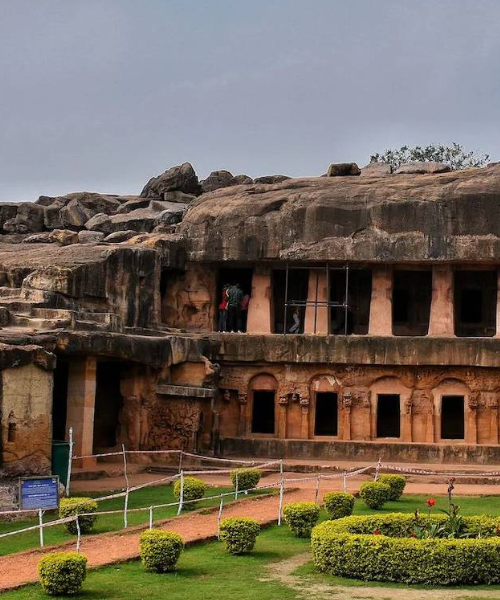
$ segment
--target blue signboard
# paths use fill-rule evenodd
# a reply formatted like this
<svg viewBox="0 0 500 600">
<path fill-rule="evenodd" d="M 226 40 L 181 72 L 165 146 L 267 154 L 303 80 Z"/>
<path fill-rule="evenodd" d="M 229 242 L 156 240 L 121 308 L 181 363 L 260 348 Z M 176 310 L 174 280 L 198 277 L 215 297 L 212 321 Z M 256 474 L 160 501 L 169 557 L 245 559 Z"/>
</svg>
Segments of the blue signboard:
<svg viewBox="0 0 500 600">
<path fill-rule="evenodd" d="M 25 510 L 28 509 L 57 509 L 59 505 L 59 478 L 50 476 L 48 477 L 39 477 L 21 478 L 19 482 L 19 492 L 20 508 Z"/>
</svg>

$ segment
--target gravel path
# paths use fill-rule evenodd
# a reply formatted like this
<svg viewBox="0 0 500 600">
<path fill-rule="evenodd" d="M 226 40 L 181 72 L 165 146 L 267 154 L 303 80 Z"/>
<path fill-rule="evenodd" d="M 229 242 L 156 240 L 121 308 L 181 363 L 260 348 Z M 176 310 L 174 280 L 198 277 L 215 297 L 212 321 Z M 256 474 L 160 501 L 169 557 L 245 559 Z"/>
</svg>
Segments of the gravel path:
<svg viewBox="0 0 500 600">
<path fill-rule="evenodd" d="M 88 565 L 92 568 L 133 559 L 138 556 L 139 536 L 144 527 L 138 527 L 122 533 L 112 533 L 93 536 L 87 536 L 82 539 L 81 552 L 88 557 Z M 0 592 L 38 580 L 37 564 L 42 555 L 50 552 L 75 549 L 75 543 L 66 543 L 56 547 L 13 554 L 0 557 Z M 209 515 L 207 508 L 201 511 L 193 512 L 161 522 L 161 527 L 180 534 L 187 544 L 215 538 L 217 531 L 217 509 L 210 509 Z M 223 517 L 236 516 L 246 516 L 254 518 L 262 524 L 267 524 L 277 520 L 278 496 L 266 496 L 262 495 L 249 498 L 229 504 L 224 510 Z M 307 489 L 297 489 L 286 493 L 286 502 L 311 500 L 311 491 Z"/>
</svg>

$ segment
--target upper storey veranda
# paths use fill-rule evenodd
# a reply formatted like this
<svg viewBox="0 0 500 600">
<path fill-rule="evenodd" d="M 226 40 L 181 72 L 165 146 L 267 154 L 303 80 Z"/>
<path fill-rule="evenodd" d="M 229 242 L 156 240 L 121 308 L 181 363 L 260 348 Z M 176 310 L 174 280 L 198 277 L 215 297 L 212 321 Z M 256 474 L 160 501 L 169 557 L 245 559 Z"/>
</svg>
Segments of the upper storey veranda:
<svg viewBox="0 0 500 600">
<path fill-rule="evenodd" d="M 177 231 L 189 260 L 206 262 L 281 260 L 291 262 L 311 261 L 414 262 L 494 262 L 500 260 L 500 163 L 485 168 L 426 175 L 390 175 L 382 177 L 322 177 L 303 179 L 290 179 L 274 185 L 254 184 L 223 188 L 201 196 L 192 203 Z"/>
</svg>

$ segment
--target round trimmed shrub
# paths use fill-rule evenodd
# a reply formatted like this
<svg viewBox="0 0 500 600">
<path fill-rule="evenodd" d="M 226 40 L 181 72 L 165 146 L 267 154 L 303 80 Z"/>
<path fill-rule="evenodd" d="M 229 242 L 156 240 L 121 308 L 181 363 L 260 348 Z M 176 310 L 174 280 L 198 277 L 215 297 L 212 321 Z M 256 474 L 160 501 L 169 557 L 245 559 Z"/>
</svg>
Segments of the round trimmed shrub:
<svg viewBox="0 0 500 600">
<path fill-rule="evenodd" d="M 44 556 L 38 563 L 38 570 L 40 583 L 44 591 L 50 595 L 69 595 L 78 593 L 86 577 L 86 572 L 87 558 L 84 556 L 75 552 L 62 552 L 60 553 L 55 553 Z"/>
<path fill-rule="evenodd" d="M 143 532 L 140 537 L 140 557 L 147 571 L 159 573 L 165 573 L 173 570 L 177 562 L 184 547 L 184 543 L 182 537 L 176 533 L 158 529 L 152 529 Z"/>
<path fill-rule="evenodd" d="M 464 517 L 465 530 L 470 535 L 482 533 L 480 538 L 456 539 L 437 538 L 419 539 L 409 537 L 415 524 L 414 515 L 396 513 L 382 516 L 353 516 L 334 521 L 328 521 L 316 526 L 312 531 L 311 542 L 314 563 L 317 570 L 336 576 L 354 578 L 370 581 L 381 581 L 433 585 L 493 584 L 500 582 L 500 538 L 497 534 L 500 519 L 491 517 Z M 443 515 L 420 516 L 420 520 L 444 521 L 448 518 Z"/>
<path fill-rule="evenodd" d="M 375 509 L 379 509 L 388 501 L 391 490 L 390 486 L 386 484 L 377 482 L 366 482 L 360 486 L 359 494 L 368 508 Z"/>
<path fill-rule="evenodd" d="M 380 476 L 378 482 L 386 484 L 391 488 L 390 493 L 389 500 L 394 501 L 399 500 L 402 495 L 406 485 L 406 477 L 399 475 L 385 474 Z"/>
<path fill-rule="evenodd" d="M 220 539 L 225 543 L 228 553 L 233 554 L 241 554 L 250 552 L 253 548 L 257 537 L 260 531 L 260 525 L 254 519 L 243 517 L 237 518 L 226 518 L 221 521 L 220 528 Z"/>
<path fill-rule="evenodd" d="M 262 471 L 258 469 L 248 468 L 242 468 L 231 471 L 230 476 L 233 487 L 236 488 L 236 476 L 238 480 L 238 490 L 247 490 L 254 489 L 258 485 L 262 475 Z"/>
<path fill-rule="evenodd" d="M 313 502 L 299 502 L 286 504 L 283 509 L 283 516 L 284 520 L 296 537 L 310 537 L 312 529 L 317 523 L 319 516 L 319 507 Z"/>
<path fill-rule="evenodd" d="M 355 499 L 353 495 L 346 492 L 330 492 L 325 494 L 323 500 L 325 509 L 331 519 L 337 519 L 349 516 L 352 514 Z"/>
<path fill-rule="evenodd" d="M 186 476 L 188 477 L 184 477 L 184 482 L 183 501 L 186 502 L 198 500 L 204 496 L 207 485 L 201 480 L 194 477 Z M 180 499 L 181 486 L 181 482 L 180 478 L 175 481 L 173 489 L 174 496 L 178 499 Z M 194 502 L 190 505 L 188 504 L 187 508 L 194 508 Z"/>
<path fill-rule="evenodd" d="M 64 498 L 60 500 L 59 517 L 63 518 L 84 513 L 96 513 L 98 509 L 98 505 L 97 502 L 90 498 L 84 497 L 73 497 L 69 498 Z M 90 533 L 96 521 L 97 515 L 93 514 L 84 516 L 80 516 L 79 519 L 80 530 L 82 534 Z M 67 531 L 73 535 L 77 535 L 77 526 L 75 521 L 70 522 L 65 524 Z"/>
</svg>

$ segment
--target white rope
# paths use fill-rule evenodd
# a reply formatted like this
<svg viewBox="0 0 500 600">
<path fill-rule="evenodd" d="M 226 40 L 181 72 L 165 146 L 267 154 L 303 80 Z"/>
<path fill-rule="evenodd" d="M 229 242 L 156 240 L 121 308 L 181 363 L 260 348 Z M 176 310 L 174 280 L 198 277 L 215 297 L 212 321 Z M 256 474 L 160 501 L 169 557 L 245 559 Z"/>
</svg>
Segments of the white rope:
<svg viewBox="0 0 500 600">
<path fill-rule="evenodd" d="M 42 525 L 38 524 L 21 529 L 8 532 L 0 534 L 0 538 L 1 538 L 17 534 L 40 529 L 40 527 L 44 528 L 63 524 L 71 522 L 76 520 L 76 515 L 44 523 Z"/>
</svg>

